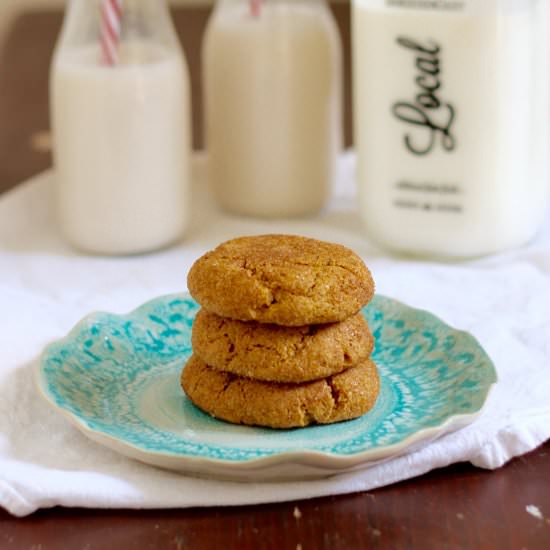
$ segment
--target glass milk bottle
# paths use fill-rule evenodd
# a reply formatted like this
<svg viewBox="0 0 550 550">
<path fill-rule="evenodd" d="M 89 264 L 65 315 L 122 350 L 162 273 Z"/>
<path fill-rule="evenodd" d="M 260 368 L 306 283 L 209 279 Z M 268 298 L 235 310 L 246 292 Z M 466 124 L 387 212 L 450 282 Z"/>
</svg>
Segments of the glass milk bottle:
<svg viewBox="0 0 550 550">
<path fill-rule="evenodd" d="M 169 244 L 182 236 L 188 220 L 189 138 L 189 84 L 186 64 L 165 2 L 156 0 L 70 0 L 51 68 L 50 87 L 58 215 L 62 232 L 73 245 L 85 251 L 106 254 L 127 254 L 143 252 Z"/>
<path fill-rule="evenodd" d="M 550 113 L 549 108 L 549 48 L 550 2 L 546 0 L 443 0 L 436 2 L 400 0 L 353 0 L 355 126 L 361 215 L 372 238 L 390 249 L 413 254 L 458 257 L 482 255 L 521 245 L 532 238 L 544 219 L 550 191 L 548 170 Z"/>
<path fill-rule="evenodd" d="M 217 199 L 224 209 L 234 213 L 262 217 L 282 217 L 313 214 L 320 210 L 328 199 L 341 137 L 340 97 L 341 75 L 341 49 L 337 28 L 326 2 L 322 0 L 219 0 L 208 26 L 203 50 L 206 115 L 206 130 L 211 186 Z"/>
</svg>

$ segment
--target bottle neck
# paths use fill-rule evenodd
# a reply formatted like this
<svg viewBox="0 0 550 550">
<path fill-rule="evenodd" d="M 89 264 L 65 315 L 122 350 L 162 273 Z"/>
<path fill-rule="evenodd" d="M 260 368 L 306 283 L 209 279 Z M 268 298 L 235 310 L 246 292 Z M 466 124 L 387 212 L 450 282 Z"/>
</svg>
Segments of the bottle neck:
<svg viewBox="0 0 550 550">
<path fill-rule="evenodd" d="M 166 0 L 119 0 L 120 10 L 116 15 L 115 0 L 70 0 L 67 8 L 59 43 L 66 44 L 70 46 L 82 46 L 100 42 L 106 19 L 111 21 L 115 16 L 117 29 L 117 40 L 121 42 L 140 40 L 151 41 L 171 48 L 180 46 L 171 18 Z"/>
<path fill-rule="evenodd" d="M 273 10 L 285 10 L 301 9 L 328 10 L 328 0 L 262 0 L 258 1 L 250 0 L 217 0 L 216 5 L 216 9 L 220 10 L 231 10 L 243 14 L 248 13 L 252 16 L 261 16 L 262 12 L 270 12 Z"/>
</svg>

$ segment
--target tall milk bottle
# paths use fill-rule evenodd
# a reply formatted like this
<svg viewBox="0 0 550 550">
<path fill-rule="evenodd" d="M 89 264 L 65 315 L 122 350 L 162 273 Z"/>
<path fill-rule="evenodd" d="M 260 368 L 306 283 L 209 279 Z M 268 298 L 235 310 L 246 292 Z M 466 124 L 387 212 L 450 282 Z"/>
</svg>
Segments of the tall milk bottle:
<svg viewBox="0 0 550 550">
<path fill-rule="evenodd" d="M 220 0 L 208 25 L 204 46 L 204 71 L 206 118 L 206 136 L 209 159 L 211 188 L 223 208 L 233 213 L 262 217 L 282 217 L 312 214 L 320 210 L 328 199 L 341 138 L 341 49 L 337 28 L 325 0 L 265 0 L 261 2 L 246 0 Z"/>
<path fill-rule="evenodd" d="M 543 0 L 353 0 L 354 101 L 360 208 L 369 235 L 383 246 L 404 253 L 444 257 L 471 257 L 516 247 L 530 240 L 542 224 L 549 198 L 549 48 L 550 2 Z"/>
<path fill-rule="evenodd" d="M 152 0 L 71 0 L 53 60 L 50 79 L 57 209 L 62 232 L 70 243 L 85 251 L 104 254 L 129 254 L 143 252 L 167 245 L 181 238 L 188 222 L 189 121 L 189 89 L 187 69 L 165 2 Z"/>
</svg>

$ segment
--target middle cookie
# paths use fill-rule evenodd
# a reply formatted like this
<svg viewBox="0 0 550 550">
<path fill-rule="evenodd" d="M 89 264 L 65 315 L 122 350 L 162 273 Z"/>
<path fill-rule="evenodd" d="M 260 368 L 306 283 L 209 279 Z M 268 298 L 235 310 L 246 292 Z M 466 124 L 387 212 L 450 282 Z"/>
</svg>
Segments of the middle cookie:
<svg viewBox="0 0 550 550">
<path fill-rule="evenodd" d="M 263 381 L 300 383 L 327 377 L 338 373 L 367 359 L 373 350 L 373 337 L 363 316 L 359 313 L 341 322 L 299 327 L 287 327 L 250 321 L 244 322 L 225 318 L 201 309 L 194 320 L 192 332 L 192 344 L 194 353 L 212 368 L 241 376 Z"/>
</svg>

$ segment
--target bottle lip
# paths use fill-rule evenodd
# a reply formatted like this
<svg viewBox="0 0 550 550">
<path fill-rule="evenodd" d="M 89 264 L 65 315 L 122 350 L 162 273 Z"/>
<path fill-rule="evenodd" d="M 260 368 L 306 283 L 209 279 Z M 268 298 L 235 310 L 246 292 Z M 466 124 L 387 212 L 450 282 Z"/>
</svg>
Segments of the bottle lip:
<svg viewBox="0 0 550 550">
<path fill-rule="evenodd" d="M 124 0 L 121 4 L 121 15 L 115 23 L 118 27 L 117 32 L 119 44 L 140 39 L 148 42 L 155 43 L 168 49 L 175 49 L 182 50 L 171 15 L 167 1 L 149 0 L 138 0 L 130 1 Z M 100 44 L 107 10 L 112 15 L 112 9 L 103 7 L 112 4 L 112 0 L 70 0 L 66 6 L 62 29 L 56 44 L 56 52 L 66 48 L 70 49 L 90 46 L 94 44 Z"/>
<path fill-rule="evenodd" d="M 400 13 L 456 15 L 462 14 L 473 15 L 502 15 L 525 14 L 532 12 L 536 5 L 543 6 L 548 0 L 351 0 L 354 8 Z"/>
</svg>

